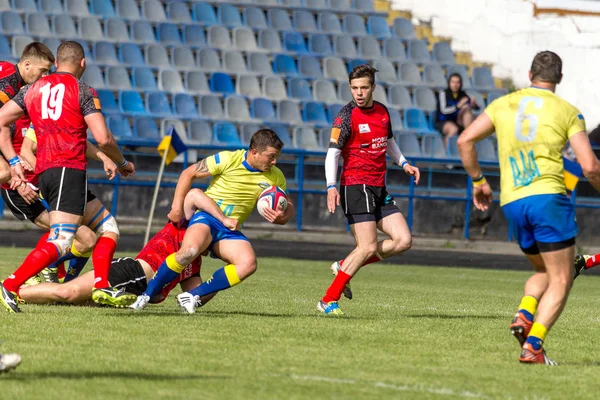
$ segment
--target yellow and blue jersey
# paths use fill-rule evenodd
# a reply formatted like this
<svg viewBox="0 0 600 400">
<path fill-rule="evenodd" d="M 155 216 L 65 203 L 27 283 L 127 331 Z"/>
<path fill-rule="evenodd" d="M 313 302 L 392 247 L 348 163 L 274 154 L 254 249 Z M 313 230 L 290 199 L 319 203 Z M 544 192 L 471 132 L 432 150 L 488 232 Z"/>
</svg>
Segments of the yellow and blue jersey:
<svg viewBox="0 0 600 400">
<path fill-rule="evenodd" d="M 258 197 L 263 190 L 274 185 L 287 191 L 287 184 L 284 176 L 280 169 L 275 166 L 271 167 L 267 172 L 257 170 L 250 166 L 246 160 L 247 150 L 242 150 L 220 152 L 211 156 L 206 159 L 206 164 L 212 176 L 210 184 L 205 193 L 216 202 L 226 216 L 237 219 L 242 223 L 246 220 L 256 206 Z"/>
<path fill-rule="evenodd" d="M 585 130 L 585 121 L 579 110 L 549 90 L 535 87 L 529 87 L 496 99 L 484 110 L 494 125 L 497 135 L 501 177 L 501 188 L 500 201 L 502 205 L 530 196 L 546 194 L 565 194 L 564 169 L 562 151 L 568 139 L 577 133 Z"/>
</svg>

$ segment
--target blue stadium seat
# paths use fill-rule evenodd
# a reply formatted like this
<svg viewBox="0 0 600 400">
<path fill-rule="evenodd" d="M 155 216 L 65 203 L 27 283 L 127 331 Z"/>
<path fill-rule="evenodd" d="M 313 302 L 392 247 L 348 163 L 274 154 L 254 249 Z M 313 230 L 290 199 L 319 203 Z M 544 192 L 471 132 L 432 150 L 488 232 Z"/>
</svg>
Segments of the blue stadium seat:
<svg viewBox="0 0 600 400">
<path fill-rule="evenodd" d="M 147 67 L 136 67 L 132 69 L 132 82 L 135 88 L 140 89 L 146 91 L 154 91 L 158 90 L 156 79 L 151 69 Z"/>
<path fill-rule="evenodd" d="M 238 75 L 236 79 L 236 93 L 247 97 L 254 98 L 262 96 L 262 90 L 261 90 L 258 78 L 256 75 L 242 74 L 244 75 Z"/>
<path fill-rule="evenodd" d="M 448 42 L 438 42 L 433 45 L 432 53 L 434 60 L 441 64 L 446 65 L 456 64 L 455 56 Z"/>
<path fill-rule="evenodd" d="M 197 71 L 190 71 L 185 74 L 185 85 L 186 91 L 197 94 L 201 93 L 203 94 L 210 93 L 209 85 L 206 76 L 203 72 Z"/>
<path fill-rule="evenodd" d="M 426 64 L 431 63 L 431 55 L 428 49 L 426 40 L 412 40 L 408 42 L 407 52 L 410 59 L 414 62 L 422 64 Z"/>
<path fill-rule="evenodd" d="M 240 122 L 252 120 L 247 100 L 243 97 L 234 95 L 225 97 L 224 102 L 224 108 L 225 114 L 228 119 L 232 121 L 240 121 Z"/>
<path fill-rule="evenodd" d="M 480 141 L 476 143 L 476 147 L 478 155 L 478 159 L 484 161 L 498 162 L 497 154 L 493 142 L 489 137 L 485 139 Z"/>
<path fill-rule="evenodd" d="M 186 2 L 178 1 L 173 1 L 168 3 L 167 4 L 167 15 L 169 20 L 175 23 L 183 24 L 182 23 L 188 24 L 192 22 L 192 19 L 190 11 Z"/>
<path fill-rule="evenodd" d="M 181 75 L 178 70 L 168 69 L 164 69 L 159 72 L 158 86 L 160 90 L 167 91 L 173 93 L 185 92 Z"/>
<path fill-rule="evenodd" d="M 458 136 L 455 136 L 447 138 L 447 142 L 446 155 L 450 158 L 456 159 L 460 159 L 459 149 L 457 144 Z"/>
<path fill-rule="evenodd" d="M 55 35 L 61 38 L 74 38 L 78 37 L 77 31 L 74 20 L 71 16 L 64 14 L 52 16 L 52 23 L 53 31 Z"/>
<path fill-rule="evenodd" d="M 129 28 L 123 19 L 117 18 L 112 18 L 104 21 L 104 31 L 107 38 L 108 39 L 118 43 L 129 42 L 130 40 Z"/>
<path fill-rule="evenodd" d="M 275 131 L 278 136 L 284 144 L 284 148 L 288 149 L 295 148 L 287 126 L 283 124 L 279 123 L 273 123 L 271 124 L 267 124 L 266 127 Z"/>
<path fill-rule="evenodd" d="M 296 32 L 283 32 L 283 41 L 284 47 L 287 51 L 299 54 L 304 54 L 308 53 L 308 52 L 304 38 L 300 33 Z"/>
<path fill-rule="evenodd" d="M 33 13 L 37 12 L 37 6 L 34 0 L 12 0 L 12 8 L 16 11 L 18 11 L 24 13 Z"/>
<path fill-rule="evenodd" d="M 219 22 L 223 25 L 229 28 L 234 28 L 239 27 L 243 25 L 242 21 L 241 16 L 238 10 L 234 5 L 228 4 L 219 4 L 217 7 L 217 17 Z"/>
<path fill-rule="evenodd" d="M 131 80 L 127 71 L 124 66 L 109 66 L 106 70 L 106 77 L 107 85 L 111 88 L 117 90 L 121 89 L 124 90 L 130 90 L 132 87 Z"/>
<path fill-rule="evenodd" d="M 421 140 L 421 152 L 424 157 L 427 157 L 439 159 L 447 159 L 447 154 L 440 134 L 430 134 L 428 135 L 424 135 Z"/>
<path fill-rule="evenodd" d="M 364 22 L 363 17 L 357 14 L 348 14 L 343 17 L 342 28 L 345 33 L 355 37 L 367 36 L 367 30 Z"/>
<path fill-rule="evenodd" d="M 90 0 L 90 7 L 91 13 L 102 17 L 103 18 L 111 18 L 116 16 L 116 14 L 112 2 L 109 0 Z"/>
<path fill-rule="evenodd" d="M 367 36 L 359 38 L 358 43 L 358 50 L 359 56 L 365 59 L 377 59 L 381 58 L 382 54 L 379 44 L 378 40 L 373 36 Z"/>
<path fill-rule="evenodd" d="M 194 55 L 192 51 L 189 47 L 182 46 L 179 46 L 171 48 L 171 58 L 172 64 L 176 69 L 181 70 L 191 70 L 197 68 Z"/>
<path fill-rule="evenodd" d="M 403 132 L 402 134 L 396 135 L 396 139 L 399 147 L 402 153 L 407 157 L 422 157 L 421 148 L 416 134 L 409 132 Z"/>
<path fill-rule="evenodd" d="M 167 20 L 166 14 L 163 6 L 161 2 L 157 0 L 143 0 L 141 4 L 141 8 L 142 14 L 148 20 L 154 22 L 161 22 Z"/>
<path fill-rule="evenodd" d="M 253 31 L 250 29 L 245 27 L 241 27 L 233 30 L 233 46 L 237 49 L 248 53 L 258 51 L 258 46 Z"/>
<path fill-rule="evenodd" d="M 408 41 L 416 39 L 415 30 L 414 32 L 414 27 L 411 22 L 407 18 L 399 17 L 394 20 L 392 27 L 393 34 L 403 40 Z"/>
<path fill-rule="evenodd" d="M 75 17 L 86 17 L 90 15 L 88 4 L 87 0 L 64 0 L 64 4 L 65 12 Z"/>
<path fill-rule="evenodd" d="M 270 100 L 263 98 L 255 98 L 251 100 L 250 107 L 250 111 L 253 118 L 263 121 L 276 121 L 277 119 L 274 104 Z"/>
<path fill-rule="evenodd" d="M 437 101 L 436 97 L 434 93 L 430 88 L 424 88 L 416 88 L 414 92 L 414 98 L 416 106 L 427 112 L 431 113 L 437 111 Z"/>
<path fill-rule="evenodd" d="M 223 66 L 224 71 L 232 74 L 247 73 L 247 68 L 246 63 L 244 57 L 241 52 L 237 51 L 227 51 L 222 54 Z"/>
<path fill-rule="evenodd" d="M 449 76 L 454 73 L 458 73 L 462 77 L 463 85 L 462 87 L 464 91 L 466 89 L 471 89 L 473 86 L 469 77 L 468 70 L 467 72 L 467 67 L 464 65 L 458 64 L 454 64 L 456 65 L 452 65 L 448 66 L 447 71 L 447 76 Z"/>
<path fill-rule="evenodd" d="M 201 2 L 194 2 L 192 8 L 192 16 L 193 20 L 204 26 L 216 25 L 218 23 L 216 15 L 213 6 L 207 3 Z"/>
<path fill-rule="evenodd" d="M 5 35 L 0 35 L 0 59 L 3 60 L 11 60 L 13 57 L 11 51 L 11 46 L 7 39 Z"/>
<path fill-rule="evenodd" d="M 158 40 L 164 45 L 177 45 L 181 44 L 181 39 L 178 26 L 172 23 L 161 23 L 157 25 L 157 30 Z"/>
<path fill-rule="evenodd" d="M 310 83 L 306 80 L 302 78 L 293 78 L 288 81 L 288 96 L 291 98 L 301 100 L 312 100 L 312 94 L 310 86 Z"/>
<path fill-rule="evenodd" d="M 392 37 L 391 33 L 390 28 L 385 17 L 379 16 L 369 16 L 367 19 L 367 32 L 371 35 L 379 39 L 384 39 Z"/>
<path fill-rule="evenodd" d="M 331 41 L 328 35 L 319 33 L 314 34 L 310 34 L 308 37 L 308 48 L 309 52 L 318 55 L 323 56 L 332 54 L 333 52 Z"/>
<path fill-rule="evenodd" d="M 489 92 L 487 95 L 487 105 L 491 104 L 493 101 L 500 97 L 504 95 L 504 93 L 496 91 L 492 91 L 494 92 Z M 480 107 L 483 107 L 483 105 L 480 105 Z"/>
<path fill-rule="evenodd" d="M 98 66 L 94 65 L 88 65 L 81 79 L 89 85 L 95 88 L 95 89 L 107 87 L 101 70 Z"/>
<path fill-rule="evenodd" d="M 298 11 L 293 11 L 292 16 L 293 23 L 295 31 L 300 32 L 311 33 L 318 32 L 317 25 L 313 13 L 303 10 L 296 10 Z"/>
<path fill-rule="evenodd" d="M 338 35 L 342 34 L 343 32 L 341 24 L 337 14 L 332 13 L 328 12 L 320 12 L 317 18 L 319 30 L 323 33 Z"/>
<path fill-rule="evenodd" d="M 298 71 L 294 60 L 291 56 L 283 54 L 277 54 L 274 59 L 273 64 L 273 71 L 278 74 L 284 74 L 288 76 L 294 76 L 298 75 Z"/>
<path fill-rule="evenodd" d="M 314 129 L 306 127 L 298 127 L 293 130 L 293 140 L 296 148 L 299 148 L 311 151 L 319 151 L 323 150 L 317 139 L 317 135 Z"/>
<path fill-rule="evenodd" d="M 345 63 L 341 59 L 333 57 L 328 57 L 324 59 L 324 77 L 335 80 L 339 82 L 348 82 L 348 74 L 347 69 Z"/>
<path fill-rule="evenodd" d="M 375 10 L 373 0 L 352 0 L 351 4 L 353 9 L 358 11 L 367 12 L 374 12 Z"/>
<path fill-rule="evenodd" d="M 207 39 L 208 45 L 211 47 L 221 49 L 231 49 L 232 45 L 231 38 L 228 30 L 224 26 L 220 25 L 215 25 L 208 28 Z"/>
<path fill-rule="evenodd" d="M 6 35 L 20 35 L 24 34 L 23 22 L 19 14 L 13 11 L 4 11 L 1 15 L 1 20 L 2 32 Z"/>
<path fill-rule="evenodd" d="M 146 97 L 146 104 L 145 104 L 148 114 L 156 116 L 172 116 L 173 114 L 171 107 L 171 103 L 166 92 L 149 92 Z"/>
<path fill-rule="evenodd" d="M 360 65 L 367 64 L 367 61 L 363 59 L 352 59 L 354 60 L 350 60 L 347 65 L 347 72 L 348 74 L 356 67 Z"/>
<path fill-rule="evenodd" d="M 336 56 L 350 59 L 357 58 L 358 54 L 355 43 L 354 38 L 347 35 L 338 35 L 333 37 L 334 48 L 334 52 Z"/>
<path fill-rule="evenodd" d="M 272 53 L 277 53 L 282 51 L 282 47 L 280 35 L 277 31 L 269 29 L 265 29 L 258 32 L 258 46 L 263 50 L 268 51 Z"/>
<path fill-rule="evenodd" d="M 51 15 L 55 15 L 62 14 L 64 11 L 61 0 L 39 0 L 38 5 L 40 11 L 46 14 Z"/>
<path fill-rule="evenodd" d="M 111 65 L 115 65 L 119 64 L 119 62 L 115 48 L 113 44 L 108 42 L 97 42 L 93 44 L 93 56 L 96 64 Z"/>
<path fill-rule="evenodd" d="M 329 124 L 332 124 L 334 119 L 336 118 L 340 111 L 345 105 L 344 104 L 334 103 L 336 104 L 332 104 L 328 105 L 327 110 L 327 120 Z"/>
<path fill-rule="evenodd" d="M 123 43 L 119 45 L 119 49 L 118 53 L 120 62 L 126 65 L 137 66 L 142 66 L 146 64 L 144 58 L 141 48 L 137 44 L 131 43 Z"/>
<path fill-rule="evenodd" d="M 207 71 L 220 71 L 222 68 L 220 58 L 217 52 L 213 49 L 201 49 L 198 53 L 198 62 L 200 69 Z"/>
<path fill-rule="evenodd" d="M 283 100 L 278 103 L 277 111 L 278 119 L 282 122 L 290 124 L 303 124 L 301 113 L 297 102 L 292 100 Z"/>
<path fill-rule="evenodd" d="M 413 101 L 409 92 L 407 88 L 401 85 L 392 85 L 388 87 L 388 103 L 395 108 L 401 109 L 405 109 L 409 108 L 414 107 Z"/>
<path fill-rule="evenodd" d="M 133 124 L 134 134 L 138 139 L 160 140 L 160 132 L 158 127 L 154 119 L 149 117 L 136 117 Z"/>
<path fill-rule="evenodd" d="M 119 94 L 119 101 L 120 109 L 123 113 L 127 114 L 136 115 L 146 115 L 146 110 L 144 104 L 139 92 L 133 91 L 121 91 Z"/>
<path fill-rule="evenodd" d="M 276 30 L 283 31 L 293 31 L 293 26 L 289 16 L 287 10 L 281 9 L 269 9 L 267 12 L 268 21 L 271 27 Z"/>
<path fill-rule="evenodd" d="M 235 125 L 231 123 L 227 122 L 216 122 L 213 127 L 213 142 L 215 145 L 228 146 L 242 146 L 242 143 L 240 139 L 239 134 Z"/>
<path fill-rule="evenodd" d="M 84 40 L 78 39 L 74 39 L 74 41 L 78 42 L 82 47 L 84 50 L 84 54 L 86 59 L 90 60 L 90 62 L 93 62 L 93 54 L 91 53 L 89 43 Z"/>
<path fill-rule="evenodd" d="M 311 55 L 305 55 L 298 58 L 298 66 L 299 74 L 306 77 L 311 78 L 323 78 L 323 73 L 321 67 L 320 61 L 315 57 Z"/>
<path fill-rule="evenodd" d="M 211 125 L 208 121 L 198 120 L 194 120 L 189 122 L 188 129 L 188 140 L 191 144 L 200 145 L 212 145 L 212 135 L 213 129 Z"/>
<path fill-rule="evenodd" d="M 101 90 L 97 90 L 98 98 L 100 102 L 102 109 L 102 114 L 116 114 L 121 112 L 118 106 L 113 91 L 107 90 L 99 89 Z"/>
<path fill-rule="evenodd" d="M 248 55 L 248 70 L 253 73 L 260 75 L 273 75 L 272 65 L 266 54 L 260 53 L 252 53 Z"/>
<path fill-rule="evenodd" d="M 109 129 L 113 135 L 117 138 L 121 138 L 126 139 L 133 138 L 134 136 L 129 120 L 127 118 L 120 116 L 111 116 L 107 118 L 107 124 Z"/>
<path fill-rule="evenodd" d="M 396 37 L 391 37 L 383 41 L 383 55 L 392 61 L 397 62 L 402 62 L 407 60 L 406 54 L 402 40 Z"/>
<path fill-rule="evenodd" d="M 119 17 L 129 20 L 135 21 L 140 19 L 141 17 L 138 5 L 136 0 L 116 0 L 116 6 L 117 12 Z"/>
<path fill-rule="evenodd" d="M 351 7 L 350 0 L 330 0 L 329 4 L 329 8 L 336 11 L 347 11 L 351 10 Z"/>
<path fill-rule="evenodd" d="M 311 101 L 307 101 L 309 102 L 304 103 L 302 114 L 303 120 L 306 122 L 317 125 L 326 126 L 329 124 L 325 110 L 322 103 Z"/>
<path fill-rule="evenodd" d="M 487 67 L 475 67 L 472 71 L 473 83 L 473 87 L 478 90 L 491 90 L 496 89 L 493 77 L 492 78 L 491 70 Z"/>
<path fill-rule="evenodd" d="M 132 36 L 133 40 L 139 43 L 155 43 L 156 39 L 153 27 L 149 22 L 144 20 L 134 21 L 131 28 Z"/>
<path fill-rule="evenodd" d="M 209 85 L 212 92 L 227 93 L 235 93 L 235 88 L 232 80 L 230 76 L 224 73 L 216 72 L 211 75 L 209 81 Z"/>
<path fill-rule="evenodd" d="M 189 119 L 198 118 L 198 111 L 194 99 L 191 95 L 184 93 L 176 93 L 173 99 L 175 114 L 180 117 Z"/>
<path fill-rule="evenodd" d="M 204 30 L 201 26 L 191 24 L 183 26 L 183 43 L 189 46 L 197 48 L 198 47 L 203 47 L 207 46 L 206 36 Z"/>
<path fill-rule="evenodd" d="M 42 13 L 34 13 L 26 15 L 26 29 L 29 34 L 34 36 L 43 37 L 50 37 L 54 36 L 51 31 L 50 24 L 46 15 Z"/>
<path fill-rule="evenodd" d="M 434 132 L 429 128 L 429 124 L 423 110 L 416 108 L 409 108 L 404 111 L 404 125 L 405 129 L 409 130 L 414 131 L 421 134 L 424 133 L 429 133 Z"/>
<path fill-rule="evenodd" d="M 266 29 L 269 27 L 267 23 L 266 17 L 264 12 L 261 8 L 253 7 L 247 7 L 243 9 L 243 18 L 245 25 L 253 29 Z"/>
<path fill-rule="evenodd" d="M 272 100 L 282 100 L 288 98 L 287 92 L 285 84 L 282 79 L 278 76 L 266 76 L 263 78 L 262 87 L 264 96 Z"/>
<path fill-rule="evenodd" d="M 145 47 L 145 58 L 147 65 L 154 67 L 159 67 L 166 68 L 170 67 L 169 59 L 166 48 L 160 44 L 152 44 Z"/>
</svg>

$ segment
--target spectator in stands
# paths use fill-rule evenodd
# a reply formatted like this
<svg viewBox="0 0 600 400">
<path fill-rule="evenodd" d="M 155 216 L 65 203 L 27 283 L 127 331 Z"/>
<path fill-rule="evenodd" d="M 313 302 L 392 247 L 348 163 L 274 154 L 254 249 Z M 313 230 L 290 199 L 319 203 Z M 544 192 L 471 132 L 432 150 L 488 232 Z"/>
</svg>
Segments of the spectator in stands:
<svg viewBox="0 0 600 400">
<path fill-rule="evenodd" d="M 439 92 L 437 106 L 437 129 L 444 135 L 444 143 L 447 149 L 448 143 L 450 137 L 456 136 L 471 124 L 473 120 L 473 115 L 470 109 L 479 109 L 475 99 L 471 99 L 462 89 L 462 78 L 460 74 L 454 73 L 448 77 L 448 89 Z"/>
</svg>

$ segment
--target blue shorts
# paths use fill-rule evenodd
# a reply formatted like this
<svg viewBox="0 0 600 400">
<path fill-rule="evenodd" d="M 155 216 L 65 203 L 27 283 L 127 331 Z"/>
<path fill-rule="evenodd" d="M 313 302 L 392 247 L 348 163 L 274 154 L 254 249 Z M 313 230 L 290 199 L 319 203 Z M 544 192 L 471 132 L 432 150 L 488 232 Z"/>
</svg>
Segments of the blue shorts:
<svg viewBox="0 0 600 400">
<path fill-rule="evenodd" d="M 528 249 L 536 249 L 538 244 L 551 244 L 572 241 L 578 235 L 578 231 L 574 206 L 566 195 L 558 194 L 546 194 L 527 197 L 507 204 L 502 207 L 512 233 L 516 238 L 520 247 L 528 254 L 537 254 L 538 251 L 527 252 Z"/>
<path fill-rule="evenodd" d="M 201 211 L 197 211 L 193 216 L 188 225 L 188 227 L 196 224 L 206 224 L 210 229 L 212 238 L 211 245 L 208 247 L 212 249 L 212 245 L 222 240 L 240 240 L 249 241 L 241 231 L 232 231 L 226 227 L 219 221 L 208 213 Z"/>
</svg>

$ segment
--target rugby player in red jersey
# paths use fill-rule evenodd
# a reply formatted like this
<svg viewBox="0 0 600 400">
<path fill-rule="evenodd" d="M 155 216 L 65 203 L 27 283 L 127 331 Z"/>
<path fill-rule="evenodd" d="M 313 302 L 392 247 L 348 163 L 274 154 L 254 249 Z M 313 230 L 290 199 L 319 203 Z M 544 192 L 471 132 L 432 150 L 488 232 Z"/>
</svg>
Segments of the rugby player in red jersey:
<svg viewBox="0 0 600 400">
<path fill-rule="evenodd" d="M 341 205 L 356 242 L 356 248 L 343 260 L 334 262 L 330 268 L 336 277 L 324 296 L 317 305 L 317 309 L 326 314 L 343 314 L 338 305 L 338 301 L 343 293 L 348 299 L 352 298 L 349 282 L 359 269 L 363 266 L 405 251 L 411 247 L 411 234 L 406 222 L 391 195 L 386 192 L 385 178 L 387 169 L 386 154 L 418 183 L 420 175 L 419 169 L 409 164 L 403 156 L 393 138 L 390 116 L 386 107 L 372 98 L 375 87 L 375 68 L 365 64 L 354 68 L 348 77 L 353 100 L 342 108 L 333 122 L 329 147 L 325 162 L 325 168 L 327 184 L 327 203 L 329 212 L 334 213 L 337 206 Z M 340 193 L 336 189 L 338 161 L 340 154 L 343 159 Z M 378 242 L 377 237 L 377 229 L 387 234 L 389 238 Z"/>
<path fill-rule="evenodd" d="M 42 78 L 32 85 L 24 86 L 17 95 L 0 109 L 0 148 L 10 162 L 13 188 L 26 181 L 23 169 L 11 143 L 9 125 L 27 113 L 37 131 L 38 146 L 36 172 L 39 176 L 40 192 L 50 206 L 51 232 L 48 241 L 37 246 L 26 258 L 21 266 L 0 285 L 1 292 L 0 301 L 9 312 L 21 312 L 15 301 L 20 286 L 30 277 L 38 273 L 70 250 L 77 228 L 83 223 L 87 225 L 93 217 L 86 208 L 87 201 L 86 148 L 87 129 L 89 128 L 102 151 L 118 165 L 120 173 L 126 176 L 135 172 L 134 166 L 123 157 L 100 112 L 100 105 L 96 91 L 80 80 L 86 66 L 83 49 L 78 42 L 66 41 L 58 47 L 56 64 L 57 72 Z M 118 289 L 110 288 L 108 278 L 109 270 L 116 247 L 116 239 L 104 235 L 98 241 L 92 254 L 95 275 L 93 299 L 113 300 L 115 304 L 136 297 Z"/>
</svg>

